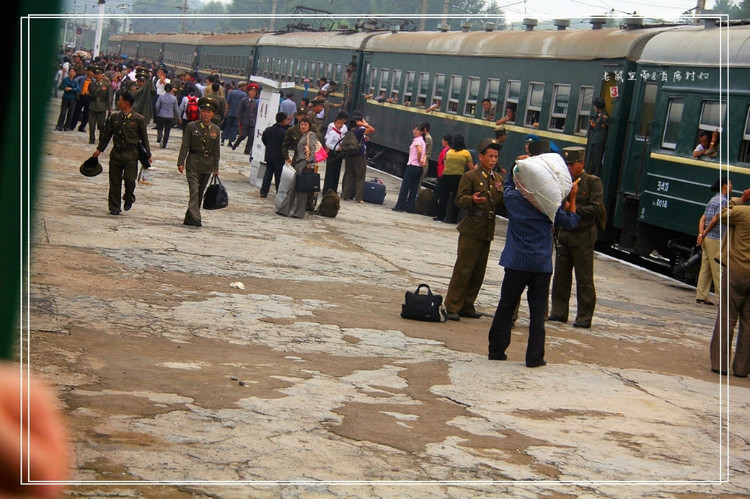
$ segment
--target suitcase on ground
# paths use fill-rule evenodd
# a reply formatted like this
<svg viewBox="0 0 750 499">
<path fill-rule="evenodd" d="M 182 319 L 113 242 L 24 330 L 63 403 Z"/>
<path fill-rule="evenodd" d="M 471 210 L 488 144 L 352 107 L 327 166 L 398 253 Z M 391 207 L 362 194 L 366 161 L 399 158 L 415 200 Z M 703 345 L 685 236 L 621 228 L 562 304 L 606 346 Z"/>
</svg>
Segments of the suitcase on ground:
<svg viewBox="0 0 750 499">
<path fill-rule="evenodd" d="M 379 204 L 383 205 L 386 192 L 386 187 L 383 183 L 372 181 L 366 181 L 363 195 L 363 199 L 366 203 Z"/>
</svg>

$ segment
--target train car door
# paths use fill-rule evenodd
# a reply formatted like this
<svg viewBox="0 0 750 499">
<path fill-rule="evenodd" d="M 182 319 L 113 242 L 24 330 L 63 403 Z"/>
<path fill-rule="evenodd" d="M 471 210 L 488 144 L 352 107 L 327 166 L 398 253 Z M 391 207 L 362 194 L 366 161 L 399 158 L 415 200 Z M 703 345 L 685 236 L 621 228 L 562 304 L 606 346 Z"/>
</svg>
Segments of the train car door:
<svg viewBox="0 0 750 499">
<path fill-rule="evenodd" d="M 643 179 L 642 172 L 646 170 L 650 160 L 649 155 L 652 129 L 654 124 L 654 115 L 658 90 L 658 82 L 640 82 L 635 88 L 633 98 L 634 104 L 631 109 L 626 135 L 625 147 L 623 153 L 615 214 L 616 226 L 621 229 L 621 234 L 619 244 L 622 248 L 632 249 L 636 242 L 638 212 Z"/>
</svg>

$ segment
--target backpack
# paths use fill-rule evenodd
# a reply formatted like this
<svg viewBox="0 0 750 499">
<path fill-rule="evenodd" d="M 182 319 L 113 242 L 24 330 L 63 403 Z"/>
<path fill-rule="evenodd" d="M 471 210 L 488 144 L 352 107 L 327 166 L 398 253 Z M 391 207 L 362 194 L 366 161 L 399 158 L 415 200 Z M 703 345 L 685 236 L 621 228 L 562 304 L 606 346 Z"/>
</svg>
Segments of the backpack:
<svg viewBox="0 0 750 499">
<path fill-rule="evenodd" d="M 340 199 L 336 192 L 331 189 L 329 189 L 322 198 L 316 211 L 317 214 L 331 218 L 335 218 L 340 208 Z"/>
<path fill-rule="evenodd" d="M 359 154 L 361 143 L 357 137 L 354 133 L 354 130 L 349 130 L 344 136 L 341 140 L 341 148 L 339 154 L 343 157 L 350 157 Z"/>
<path fill-rule="evenodd" d="M 190 95 L 188 97 L 188 103 L 186 109 L 186 119 L 189 121 L 195 121 L 199 119 L 200 115 L 200 111 L 198 103 L 198 97 Z"/>
</svg>

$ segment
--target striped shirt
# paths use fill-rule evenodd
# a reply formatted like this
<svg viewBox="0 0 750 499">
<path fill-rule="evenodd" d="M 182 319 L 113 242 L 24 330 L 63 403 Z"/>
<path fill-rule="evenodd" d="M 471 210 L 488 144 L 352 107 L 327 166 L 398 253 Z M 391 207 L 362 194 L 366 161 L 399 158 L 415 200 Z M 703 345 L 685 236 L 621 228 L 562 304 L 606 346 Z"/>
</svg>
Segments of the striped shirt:
<svg viewBox="0 0 750 499">
<path fill-rule="evenodd" d="M 720 193 L 717 193 L 708 203 L 705 210 L 705 222 L 704 230 L 716 214 L 721 212 L 728 204 L 728 198 Z M 717 240 L 722 237 L 721 230 L 721 223 L 717 223 L 706 235 L 706 237 Z"/>
</svg>

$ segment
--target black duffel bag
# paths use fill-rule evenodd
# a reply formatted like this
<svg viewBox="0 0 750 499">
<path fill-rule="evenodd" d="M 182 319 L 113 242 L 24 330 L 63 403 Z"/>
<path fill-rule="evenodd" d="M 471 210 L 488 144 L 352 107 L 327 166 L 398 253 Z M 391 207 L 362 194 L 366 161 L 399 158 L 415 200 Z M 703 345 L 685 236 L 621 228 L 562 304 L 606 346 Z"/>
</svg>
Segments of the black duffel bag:
<svg viewBox="0 0 750 499">
<path fill-rule="evenodd" d="M 215 210 L 224 208 L 228 206 L 228 194 L 224 186 L 219 179 L 218 175 L 215 172 L 211 177 L 208 187 L 206 188 L 203 200 L 203 208 L 207 210 Z"/>
<path fill-rule="evenodd" d="M 427 284 L 420 284 L 414 292 L 405 292 L 405 303 L 402 305 L 401 318 L 425 321 L 438 322 L 443 322 L 442 305 L 443 299 L 441 295 L 433 294 L 430 288 Z M 420 294 L 420 288 L 426 288 L 427 294 Z"/>
<path fill-rule="evenodd" d="M 315 172 L 312 168 L 306 168 L 295 175 L 295 192 L 320 192 L 320 174 Z"/>
</svg>

